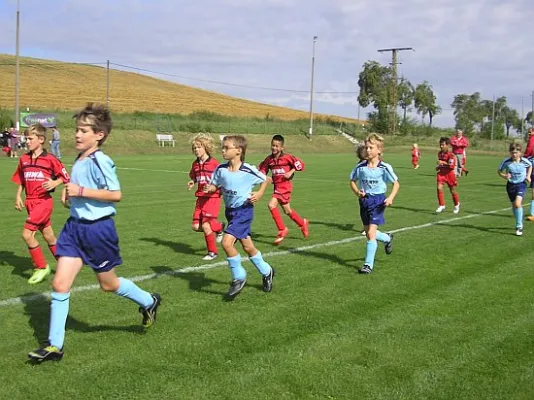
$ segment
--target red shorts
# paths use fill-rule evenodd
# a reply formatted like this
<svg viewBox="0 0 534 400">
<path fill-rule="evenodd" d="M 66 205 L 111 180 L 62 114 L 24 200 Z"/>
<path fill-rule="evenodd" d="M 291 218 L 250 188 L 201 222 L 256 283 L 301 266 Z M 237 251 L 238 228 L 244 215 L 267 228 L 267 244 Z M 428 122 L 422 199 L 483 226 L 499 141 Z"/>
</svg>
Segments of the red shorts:
<svg viewBox="0 0 534 400">
<path fill-rule="evenodd" d="M 290 203 L 292 192 L 278 192 L 275 190 L 272 197 L 277 199 L 280 204 L 284 205 Z"/>
<path fill-rule="evenodd" d="M 418 158 L 416 158 L 412 157 L 412 163 L 413 165 L 417 165 L 418 163 Z"/>
<path fill-rule="evenodd" d="M 453 170 L 447 174 L 437 174 L 437 184 L 446 184 L 451 188 L 457 186 L 457 178 Z"/>
<path fill-rule="evenodd" d="M 219 197 L 197 197 L 195 208 L 193 215 L 193 223 L 200 223 L 204 220 L 215 218 L 217 218 L 219 214 L 222 199 Z"/>
<path fill-rule="evenodd" d="M 43 199 L 27 199 L 25 203 L 26 208 L 28 213 L 28 217 L 23 227 L 31 231 L 43 230 L 45 228 L 51 225 L 51 217 L 54 203 L 53 198 L 47 198 Z"/>
</svg>

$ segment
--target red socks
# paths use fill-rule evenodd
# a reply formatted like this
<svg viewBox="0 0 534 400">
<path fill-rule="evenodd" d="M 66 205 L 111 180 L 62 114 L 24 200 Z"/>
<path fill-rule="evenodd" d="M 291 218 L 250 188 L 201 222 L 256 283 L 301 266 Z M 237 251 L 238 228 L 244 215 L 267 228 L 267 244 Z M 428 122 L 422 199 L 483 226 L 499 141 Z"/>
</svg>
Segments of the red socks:
<svg viewBox="0 0 534 400">
<path fill-rule="evenodd" d="M 39 244 L 37 247 L 32 248 L 28 248 L 29 252 L 34 264 L 35 265 L 37 269 L 45 269 L 47 265 L 47 263 L 42 251 L 42 250 Z"/>
<path fill-rule="evenodd" d="M 453 193 L 452 196 L 455 207 L 456 206 L 459 204 L 459 197 L 457 193 Z"/>
<path fill-rule="evenodd" d="M 279 232 L 283 230 L 287 228 L 286 227 L 282 219 L 281 213 L 280 212 L 278 208 L 273 208 L 275 209 L 270 209 L 270 212 L 275 223 Z"/>
<path fill-rule="evenodd" d="M 288 216 L 300 227 L 302 227 L 304 225 L 304 221 L 295 210 L 292 210 L 291 214 Z"/>
<path fill-rule="evenodd" d="M 210 219 L 209 223 L 212 230 L 212 231 L 217 233 L 222 231 L 223 229 L 223 224 L 219 221 L 217 219 L 213 218 L 214 219 Z"/>
<path fill-rule="evenodd" d="M 445 206 L 444 196 L 443 191 L 437 190 L 438 204 L 441 206 Z"/>
<path fill-rule="evenodd" d="M 50 245 L 48 246 L 50 251 L 52 254 L 56 259 L 57 261 L 58 257 L 56 255 L 56 245 L 54 244 L 55 245 Z"/>
<path fill-rule="evenodd" d="M 217 254 L 218 252 L 216 244 L 216 237 L 214 232 L 212 232 L 208 235 L 205 235 L 205 239 L 207 247 L 208 252 Z"/>
</svg>

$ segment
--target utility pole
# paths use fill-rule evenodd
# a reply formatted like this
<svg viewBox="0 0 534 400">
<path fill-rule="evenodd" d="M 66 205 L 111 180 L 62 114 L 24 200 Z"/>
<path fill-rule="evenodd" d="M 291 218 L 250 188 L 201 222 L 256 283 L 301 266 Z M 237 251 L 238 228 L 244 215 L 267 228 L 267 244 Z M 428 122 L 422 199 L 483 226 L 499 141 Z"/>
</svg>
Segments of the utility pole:
<svg viewBox="0 0 534 400">
<path fill-rule="evenodd" d="M 309 137 L 310 141 L 312 139 L 313 131 L 313 105 L 314 83 L 314 78 L 315 56 L 315 45 L 318 38 L 317 36 L 313 36 L 313 46 L 312 55 L 311 76 L 310 101 L 310 108 L 309 115 L 310 113 Z"/>
<path fill-rule="evenodd" d="M 491 146 L 493 141 L 494 131 L 495 110 L 495 95 L 493 95 L 492 108 L 492 114 L 491 125 L 490 148 Z"/>
<path fill-rule="evenodd" d="M 521 136 L 522 140 L 525 140 L 524 131 L 524 105 L 523 96 L 521 96 Z"/>
<path fill-rule="evenodd" d="M 15 127 L 18 132 L 20 128 L 20 65 L 19 55 L 20 51 L 20 39 L 19 41 L 20 33 L 20 0 L 17 0 L 16 25 L 16 53 L 15 92 Z"/>
<path fill-rule="evenodd" d="M 410 47 L 398 47 L 400 48 L 379 49 L 378 52 L 392 52 L 392 63 L 391 61 L 392 69 L 392 80 L 391 101 L 392 111 L 391 109 L 390 124 L 390 133 L 395 136 L 396 128 L 396 122 L 397 112 L 396 114 L 397 106 L 397 77 L 398 53 L 400 51 L 406 51 L 410 50 L 414 51 L 414 49 Z"/>
</svg>

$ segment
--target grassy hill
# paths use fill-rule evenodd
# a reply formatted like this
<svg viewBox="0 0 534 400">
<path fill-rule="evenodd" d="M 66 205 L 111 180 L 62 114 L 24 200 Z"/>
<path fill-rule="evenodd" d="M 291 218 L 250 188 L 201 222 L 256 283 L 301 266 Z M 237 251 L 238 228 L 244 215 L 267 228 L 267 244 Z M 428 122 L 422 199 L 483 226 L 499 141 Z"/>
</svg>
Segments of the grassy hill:
<svg viewBox="0 0 534 400">
<path fill-rule="evenodd" d="M 264 118 L 268 113 L 270 117 L 284 120 L 308 119 L 308 112 L 246 100 L 166 81 L 135 73 L 115 70 L 110 70 L 110 105 L 115 112 L 130 113 L 138 111 L 167 114 L 189 114 L 196 111 L 206 111 L 229 116 Z M 55 61 L 21 57 L 20 62 L 20 108 L 28 106 L 33 110 L 75 110 L 88 101 L 104 102 L 106 98 L 106 67 L 73 64 Z M 0 108 L 14 109 L 15 75 L 15 56 L 0 54 Z M 327 116 L 344 122 L 357 122 L 353 119 L 333 116 Z M 328 117 L 322 114 L 316 114 L 317 117 Z"/>
</svg>

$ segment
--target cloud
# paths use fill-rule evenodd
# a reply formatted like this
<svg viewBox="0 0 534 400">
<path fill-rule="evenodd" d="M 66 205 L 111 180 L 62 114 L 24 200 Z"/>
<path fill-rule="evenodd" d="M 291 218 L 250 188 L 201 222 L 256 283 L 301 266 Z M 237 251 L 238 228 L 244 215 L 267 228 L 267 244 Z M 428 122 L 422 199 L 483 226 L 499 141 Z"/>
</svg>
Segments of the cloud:
<svg viewBox="0 0 534 400">
<path fill-rule="evenodd" d="M 399 52 L 399 73 L 415 84 L 426 80 L 431 83 L 444 110 L 449 109 L 454 94 L 480 91 L 485 98 L 506 95 L 513 106 L 519 107 L 534 87 L 534 72 L 532 68 L 530 28 L 534 13 L 530 0 L 510 0 L 506 2 L 494 0 L 404 0 L 381 0 L 373 3 L 350 0 L 202 0 L 194 2 L 163 0 L 154 1 L 142 0 L 95 0 L 90 7 L 82 0 L 25 0 L 21 5 L 21 54 L 70 61 L 104 62 L 108 59 L 114 62 L 179 76 L 268 88 L 292 89 L 294 93 L 262 89 L 244 88 L 161 76 L 183 83 L 246 98 L 303 109 L 308 109 L 311 68 L 312 38 L 316 34 L 315 90 L 319 92 L 357 92 L 358 75 L 364 62 L 371 59 L 385 64 L 391 62 L 391 53 L 377 53 L 378 49 L 402 46 L 413 47 L 415 52 Z M 315 111 L 355 117 L 355 93 L 318 93 L 315 97 Z M 0 24 L 4 32 L 0 37 L 0 52 L 14 53 L 16 0 L 7 0 L 0 4 Z M 452 126 L 451 112 L 435 118 L 438 125 Z"/>
</svg>

